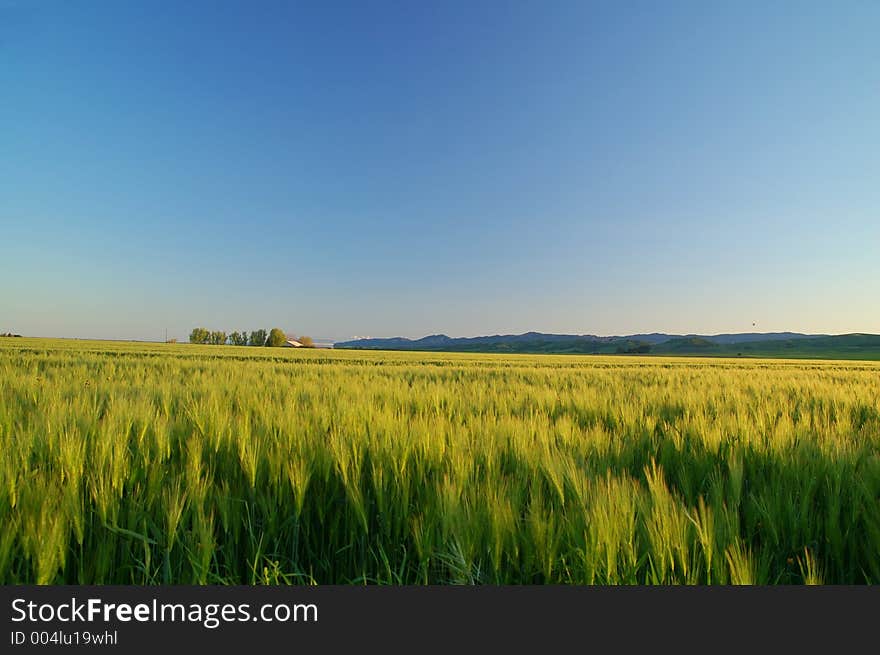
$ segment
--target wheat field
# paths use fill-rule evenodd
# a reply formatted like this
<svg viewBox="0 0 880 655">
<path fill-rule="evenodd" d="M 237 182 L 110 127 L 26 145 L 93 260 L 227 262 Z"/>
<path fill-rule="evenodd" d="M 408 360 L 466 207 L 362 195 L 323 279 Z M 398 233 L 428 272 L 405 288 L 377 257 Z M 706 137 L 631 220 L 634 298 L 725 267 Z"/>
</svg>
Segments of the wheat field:
<svg viewBox="0 0 880 655">
<path fill-rule="evenodd" d="M 0 584 L 873 584 L 880 582 L 880 363 L 856 362 L 370 352 L 3 338 L 0 348 Z"/>
</svg>

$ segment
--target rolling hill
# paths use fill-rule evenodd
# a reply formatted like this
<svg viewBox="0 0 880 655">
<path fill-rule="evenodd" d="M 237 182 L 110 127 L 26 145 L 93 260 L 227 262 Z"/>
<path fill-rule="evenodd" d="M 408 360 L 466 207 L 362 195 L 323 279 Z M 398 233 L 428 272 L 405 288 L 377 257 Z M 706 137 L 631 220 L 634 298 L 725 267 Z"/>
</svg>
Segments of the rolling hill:
<svg viewBox="0 0 880 655">
<path fill-rule="evenodd" d="M 770 357 L 856 359 L 880 359 L 880 335 L 858 333 L 841 335 L 810 335 L 790 332 L 705 335 L 676 335 L 657 333 L 614 336 L 550 334 L 536 332 L 528 332 L 523 334 L 468 337 L 451 337 L 441 334 L 430 335 L 419 339 L 409 339 L 403 337 L 364 339 L 335 343 L 335 348 L 364 349 L 504 353 L 607 354 L 644 354 L 733 357 Z"/>
</svg>

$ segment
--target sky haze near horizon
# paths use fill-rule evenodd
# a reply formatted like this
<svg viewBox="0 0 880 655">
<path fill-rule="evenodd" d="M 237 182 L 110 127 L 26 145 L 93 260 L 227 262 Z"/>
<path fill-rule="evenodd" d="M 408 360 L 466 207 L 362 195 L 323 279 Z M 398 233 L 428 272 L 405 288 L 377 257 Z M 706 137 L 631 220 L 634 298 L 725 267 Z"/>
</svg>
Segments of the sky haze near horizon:
<svg viewBox="0 0 880 655">
<path fill-rule="evenodd" d="M 81 2 L 0 0 L 0 330 L 38 336 L 161 340 L 167 334 L 183 341 L 195 325 L 228 331 L 275 327 L 320 338 L 462 336 L 533 331 L 584 334 L 772 332 L 880 332 L 880 3 L 520 2 Z"/>
</svg>

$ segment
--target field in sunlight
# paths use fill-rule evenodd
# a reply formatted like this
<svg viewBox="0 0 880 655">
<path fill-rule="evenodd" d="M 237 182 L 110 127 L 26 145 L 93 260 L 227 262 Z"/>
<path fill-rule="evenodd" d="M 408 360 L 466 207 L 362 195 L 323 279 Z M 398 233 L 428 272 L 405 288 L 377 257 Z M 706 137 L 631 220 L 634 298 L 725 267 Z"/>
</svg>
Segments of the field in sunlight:
<svg viewBox="0 0 880 655">
<path fill-rule="evenodd" d="M 0 349 L 0 583 L 201 584 L 320 583 L 725 584 L 880 583 L 880 364 L 863 362 L 463 354 L 280 349 L 6 338 Z"/>
</svg>

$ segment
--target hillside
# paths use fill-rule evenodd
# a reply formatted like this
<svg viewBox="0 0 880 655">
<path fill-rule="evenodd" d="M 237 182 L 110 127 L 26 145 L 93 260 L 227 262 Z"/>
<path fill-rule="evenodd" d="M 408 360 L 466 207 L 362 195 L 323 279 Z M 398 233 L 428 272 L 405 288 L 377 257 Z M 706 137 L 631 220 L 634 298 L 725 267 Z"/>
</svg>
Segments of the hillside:
<svg viewBox="0 0 880 655">
<path fill-rule="evenodd" d="M 455 338 L 440 334 L 413 340 L 401 337 L 382 339 L 365 339 L 336 343 L 335 348 L 352 349 L 401 350 L 467 352 L 582 354 L 641 354 L 736 357 L 776 357 L 844 359 L 880 359 L 880 335 L 864 334 L 830 335 L 810 335 L 789 332 L 706 335 L 673 335 L 661 333 L 641 334 L 622 336 L 564 335 L 530 332 L 518 335 L 499 335 Z"/>
<path fill-rule="evenodd" d="M 656 354 L 734 356 L 801 358 L 847 359 L 880 359 L 880 335 L 864 334 L 846 334 L 848 335 L 820 336 L 803 339 L 755 340 L 742 342 L 708 343 L 700 339 L 674 339 L 656 345 L 651 352 Z"/>
</svg>

